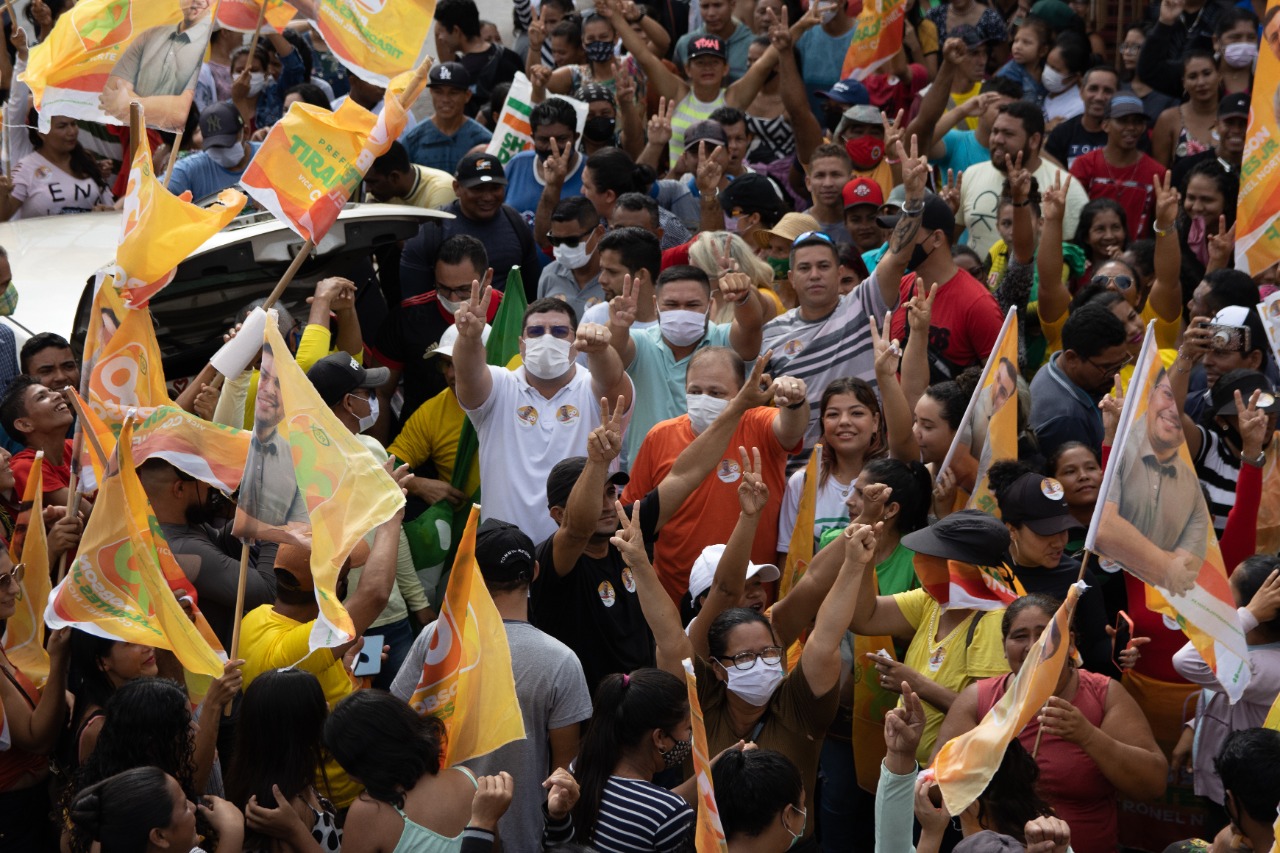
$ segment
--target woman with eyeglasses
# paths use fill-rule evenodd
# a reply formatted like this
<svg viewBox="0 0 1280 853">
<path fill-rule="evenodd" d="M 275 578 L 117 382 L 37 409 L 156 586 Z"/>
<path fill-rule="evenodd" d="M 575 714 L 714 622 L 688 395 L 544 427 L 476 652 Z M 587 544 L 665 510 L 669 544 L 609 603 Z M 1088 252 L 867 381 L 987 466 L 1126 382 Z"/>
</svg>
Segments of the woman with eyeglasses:
<svg viewBox="0 0 1280 853">
<path fill-rule="evenodd" d="M 50 632 L 48 643 L 49 674 L 43 690 L 37 688 L 32 678 L 23 672 L 9 655 L 0 649 L 0 711 L 3 715 L 5 733 L 0 738 L 0 798 L 0 848 L 7 850 L 45 850 L 56 844 L 56 835 L 50 822 L 41 818 L 49 813 L 50 803 L 48 792 L 49 757 L 65 722 L 67 707 L 65 693 L 68 652 L 69 628 Z M 30 607 L 23 597 L 22 585 L 25 569 L 23 564 L 13 565 L 5 550 L 0 549 L 0 635 L 20 607 Z M 31 614 L 39 620 L 43 614 Z"/>
</svg>

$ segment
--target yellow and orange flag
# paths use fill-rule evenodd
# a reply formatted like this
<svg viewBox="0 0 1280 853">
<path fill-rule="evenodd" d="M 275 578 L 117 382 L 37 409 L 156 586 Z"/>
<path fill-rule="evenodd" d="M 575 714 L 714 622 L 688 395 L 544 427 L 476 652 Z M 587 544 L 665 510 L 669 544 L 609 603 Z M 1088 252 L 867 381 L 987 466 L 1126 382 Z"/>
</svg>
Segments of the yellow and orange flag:
<svg viewBox="0 0 1280 853">
<path fill-rule="evenodd" d="M 856 18 L 854 31 L 842 67 L 841 79 L 852 78 L 860 80 L 873 73 L 902 49 L 906 0 L 865 0 L 862 11 Z"/>
<path fill-rule="evenodd" d="M 296 9 L 283 0 L 265 0 L 265 10 L 263 0 L 219 0 L 215 13 L 217 24 L 222 28 L 245 33 L 254 33 L 258 28 L 259 17 L 279 33 L 295 17 Z"/>
<path fill-rule="evenodd" d="M 692 660 L 687 658 L 682 661 L 684 669 L 691 717 L 692 737 L 692 752 L 698 797 L 696 820 L 695 853 L 728 853 L 727 842 L 716 802 L 705 724 L 698 696 L 696 679 Z"/>
<path fill-rule="evenodd" d="M 51 593 L 44 617 L 49 628 L 75 627 L 104 638 L 170 649 L 188 672 L 215 677 L 222 674 L 223 662 L 203 631 L 189 619 L 170 586 L 168 576 L 182 569 L 164 565 L 173 559 L 161 537 L 153 531 L 154 520 L 143 488 L 137 476 L 131 451 L 132 425 L 126 420 L 114 456 L 83 535 L 77 556 L 66 576 Z"/>
<path fill-rule="evenodd" d="M 279 332 L 276 321 L 266 322 L 259 383 L 255 404 L 253 432 L 241 481 L 233 532 L 237 537 L 294 544 L 310 550 L 310 561 L 319 613 L 310 637 L 310 651 L 345 644 L 355 638 L 354 626 L 336 591 L 339 571 L 360 538 L 392 517 L 404 503 L 402 491 L 364 445 L 332 413 L 294 359 Z"/>
<path fill-rule="evenodd" d="M 289 0 L 301 17 L 313 25 L 336 57 L 358 77 L 374 84 L 387 85 L 392 78 L 419 65 L 435 47 L 429 33 L 434 17 L 437 0 Z"/>
<path fill-rule="evenodd" d="M 43 616 L 51 590 L 51 582 L 47 538 L 43 518 L 43 501 L 42 478 L 43 451 L 37 451 L 25 489 L 9 551 L 12 562 L 26 564 L 15 613 L 7 621 L 3 638 L 3 648 L 10 661 L 39 686 L 45 682 L 49 673 L 49 658 L 44 648 L 45 628 Z"/>
<path fill-rule="evenodd" d="M 1236 226 L 1235 267 L 1254 277 L 1275 264 L 1280 255 L 1280 159 L 1280 100 L 1280 53 L 1264 38 L 1258 53 L 1250 112 L 1241 167 Z M 1267 17 L 1280 5 L 1280 0 L 1267 2 Z"/>
<path fill-rule="evenodd" d="M 1127 393 L 1100 491 L 1099 502 L 1086 537 L 1085 548 L 1101 557 L 1107 570 L 1123 569 L 1146 583 L 1146 606 L 1177 623 L 1212 670 L 1232 703 L 1240 698 L 1251 677 L 1248 650 L 1210 514 L 1184 437 L 1178 403 L 1157 348 L 1153 322 L 1149 325 Z"/>
<path fill-rule="evenodd" d="M 778 595 L 779 599 L 785 596 L 803 575 L 814 556 L 814 535 L 818 484 L 821 468 L 822 444 L 815 444 L 805 470 L 804 482 L 789 550 L 781 576 Z"/>
<path fill-rule="evenodd" d="M 292 105 L 284 117 L 273 126 L 242 176 L 241 185 L 253 199 L 304 238 L 318 244 L 337 218 L 375 159 L 385 153 L 408 124 L 403 102 L 411 102 L 421 90 L 426 68 L 425 63 L 414 75 L 401 75 L 387 90 L 381 114 L 375 115 L 348 98 L 334 112 L 299 101 Z"/>
<path fill-rule="evenodd" d="M 57 20 L 51 33 L 43 42 L 32 47 L 23 80 L 30 86 L 42 129 L 47 130 L 53 115 L 127 126 L 130 102 L 137 100 L 144 106 L 148 122 L 154 127 L 175 131 L 185 126 L 193 98 L 197 77 L 207 51 L 211 28 L 211 0 L 83 0 L 69 7 Z"/>
<path fill-rule="evenodd" d="M 178 265 L 189 255 L 224 227 L 240 212 L 247 200 L 243 194 L 232 189 L 224 190 L 212 206 L 205 208 L 192 204 L 190 190 L 178 197 L 166 190 L 153 173 L 151 149 L 144 134 L 137 144 L 122 208 L 123 218 L 118 250 L 116 282 L 131 308 L 144 307 L 151 297 L 171 281 Z"/>
<path fill-rule="evenodd" d="M 475 556 L 475 541 L 480 507 L 473 505 L 461 540 L 438 619 L 427 630 L 432 632 L 423 672 L 408 702 L 419 714 L 437 716 L 447 728 L 445 766 L 452 766 L 526 736 L 514 682 L 509 646 L 503 622 L 489 594 Z"/>
<path fill-rule="evenodd" d="M 1005 693 L 975 728 L 947 742 L 938 753 L 933 768 L 945 805 L 952 814 L 960 814 L 985 791 L 1000 765 L 1010 742 L 1019 735 L 1044 705 L 1057 687 L 1070 650 L 1070 621 L 1084 583 L 1077 582 L 1070 587 L 1066 599 L 1028 652 L 1020 670 L 1013 678 Z"/>
</svg>

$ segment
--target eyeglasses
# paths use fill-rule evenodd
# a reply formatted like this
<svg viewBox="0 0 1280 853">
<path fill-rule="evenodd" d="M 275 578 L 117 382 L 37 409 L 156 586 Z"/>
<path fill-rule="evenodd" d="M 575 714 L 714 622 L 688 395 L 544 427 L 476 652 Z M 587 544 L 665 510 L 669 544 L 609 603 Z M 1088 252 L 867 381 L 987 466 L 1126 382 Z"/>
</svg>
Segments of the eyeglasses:
<svg viewBox="0 0 1280 853">
<path fill-rule="evenodd" d="M 581 234 L 574 236 L 562 237 L 554 235 L 549 232 L 546 235 L 548 242 L 554 247 L 576 248 L 581 242 L 587 239 L 595 231 L 597 226 L 594 226 Z"/>
<path fill-rule="evenodd" d="M 455 286 L 450 286 L 437 283 L 435 288 L 438 296 L 453 301 L 465 301 L 470 297 L 472 289 L 470 285 Z"/>
<path fill-rule="evenodd" d="M 1111 365 L 1100 365 L 1091 358 L 1086 358 L 1086 361 L 1091 365 L 1102 372 L 1103 374 L 1110 375 L 1117 373 L 1124 367 L 1133 361 L 1133 356 L 1126 353 L 1122 360 Z"/>
<path fill-rule="evenodd" d="M 0 587 L 4 587 L 11 582 L 20 592 L 21 588 L 21 584 L 25 574 L 25 563 L 17 563 L 10 572 L 0 573 Z"/>
<path fill-rule="evenodd" d="M 572 146 L 573 140 L 573 134 L 566 134 L 560 136 L 534 137 L 534 143 L 538 146 L 550 150 L 553 139 L 562 153 Z"/>
<path fill-rule="evenodd" d="M 1107 286 L 1111 281 L 1115 283 L 1117 289 L 1121 291 L 1125 291 L 1131 288 L 1134 283 L 1133 278 L 1128 275 L 1120 274 L 1118 275 L 1097 275 L 1092 278 L 1090 284 L 1095 285 Z"/>
<path fill-rule="evenodd" d="M 810 230 L 799 235 L 793 242 L 793 248 L 804 242 L 817 239 L 834 246 L 835 242 L 829 235 L 821 231 Z"/>
<path fill-rule="evenodd" d="M 1140 53 L 1142 45 L 1141 43 L 1133 44 L 1135 43 L 1122 43 L 1119 47 L 1119 51 L 1122 53 Z"/>
<path fill-rule="evenodd" d="M 783 653 L 783 648 L 776 646 L 766 648 L 759 653 L 749 651 L 740 653 L 731 657 L 723 656 L 717 658 L 722 661 L 730 660 L 736 669 L 745 671 L 754 667 L 757 659 L 762 659 L 768 666 L 780 663 Z"/>
<path fill-rule="evenodd" d="M 525 328 L 524 337 L 528 339 L 541 337 L 549 333 L 555 338 L 564 340 L 570 338 L 573 334 L 573 330 L 570 326 L 564 325 L 555 325 L 551 326 L 539 325 L 530 325 Z"/>
</svg>

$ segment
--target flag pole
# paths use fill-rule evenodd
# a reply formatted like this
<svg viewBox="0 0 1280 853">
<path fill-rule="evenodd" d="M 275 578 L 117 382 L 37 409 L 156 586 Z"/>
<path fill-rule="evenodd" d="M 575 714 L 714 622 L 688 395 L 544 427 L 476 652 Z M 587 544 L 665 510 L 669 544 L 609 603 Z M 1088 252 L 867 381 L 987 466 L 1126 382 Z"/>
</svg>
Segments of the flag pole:
<svg viewBox="0 0 1280 853">
<path fill-rule="evenodd" d="M 242 548 L 239 566 L 239 574 L 235 612 L 236 618 L 233 623 L 233 631 L 229 655 L 230 660 L 238 660 L 238 650 L 241 628 L 241 616 L 243 612 L 246 593 L 246 584 L 249 554 L 249 547 L 247 543 L 242 543 Z"/>
<path fill-rule="evenodd" d="M 246 69 L 251 68 L 256 48 L 260 39 L 260 35 L 265 19 L 265 8 L 268 0 L 261 0 L 257 19 L 254 31 L 252 35 L 248 51 L 248 57 L 246 65 Z"/>
<path fill-rule="evenodd" d="M 1077 580 L 1077 582 L 1083 582 L 1090 559 L 1094 556 L 1092 551 L 1085 550 Z M 1037 735 L 1033 745 L 1033 749 L 1031 753 L 1033 760 L 1036 758 L 1043 731 L 1042 725 L 1037 731 Z"/>
<path fill-rule="evenodd" d="M 164 175 L 162 185 L 166 189 L 168 189 L 173 170 L 178 158 L 180 146 L 184 136 L 185 130 L 185 126 L 177 129 L 172 143 L 170 147 L 169 156 Z"/>
</svg>

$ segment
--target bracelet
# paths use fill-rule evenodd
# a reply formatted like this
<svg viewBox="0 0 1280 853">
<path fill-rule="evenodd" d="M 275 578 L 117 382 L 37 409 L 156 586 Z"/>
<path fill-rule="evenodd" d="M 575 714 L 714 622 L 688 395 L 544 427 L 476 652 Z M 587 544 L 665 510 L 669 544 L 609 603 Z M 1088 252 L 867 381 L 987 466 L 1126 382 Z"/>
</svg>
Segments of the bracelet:
<svg viewBox="0 0 1280 853">
<path fill-rule="evenodd" d="M 736 306 L 744 306 L 752 299 L 752 294 L 749 290 L 741 299 L 733 301 L 732 305 L 733 304 Z"/>
<path fill-rule="evenodd" d="M 925 205 L 923 199 L 920 199 L 916 207 L 909 207 L 904 203 L 902 209 L 902 213 L 908 216 L 914 217 L 922 215 Z"/>
<path fill-rule="evenodd" d="M 1265 452 L 1261 451 L 1254 457 L 1245 457 L 1242 452 L 1241 457 L 1241 462 L 1256 468 L 1261 468 L 1265 462 Z"/>
<path fill-rule="evenodd" d="M 1171 225 L 1165 228 L 1161 228 L 1157 223 L 1153 227 L 1154 233 L 1159 237 L 1164 237 L 1169 235 L 1172 231 L 1173 226 Z"/>
<path fill-rule="evenodd" d="M 884 158 L 884 162 L 890 165 L 898 165 L 902 162 L 900 159 Z"/>
<path fill-rule="evenodd" d="M 796 410 L 802 407 L 807 405 L 807 400 L 806 400 L 792 404 L 786 405 L 785 408 L 789 410 Z"/>
<path fill-rule="evenodd" d="M 1017 208 L 1021 208 L 1029 206 L 1030 202 L 1029 198 L 1019 202 L 1015 201 L 1011 201 L 1011 206 Z"/>
<path fill-rule="evenodd" d="M 624 19 L 628 24 L 633 26 L 641 22 L 645 16 L 644 13 L 642 13 L 633 19 Z"/>
</svg>

